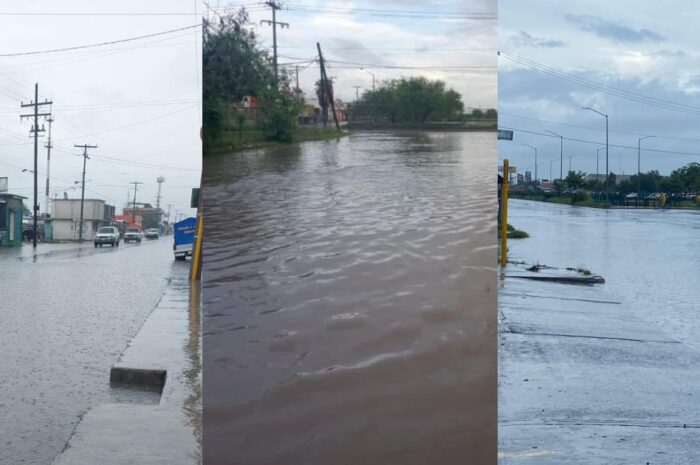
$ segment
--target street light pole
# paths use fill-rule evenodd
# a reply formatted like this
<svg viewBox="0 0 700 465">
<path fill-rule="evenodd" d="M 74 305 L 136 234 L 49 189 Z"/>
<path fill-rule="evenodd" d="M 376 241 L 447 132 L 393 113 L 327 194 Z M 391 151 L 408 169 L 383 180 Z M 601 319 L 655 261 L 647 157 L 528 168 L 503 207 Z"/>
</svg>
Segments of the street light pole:
<svg viewBox="0 0 700 465">
<path fill-rule="evenodd" d="M 599 180 L 599 151 L 605 149 L 605 147 L 600 147 L 602 148 L 597 149 L 596 154 L 596 182 L 600 181 Z"/>
<path fill-rule="evenodd" d="M 520 144 L 522 145 L 530 148 L 534 150 L 535 162 L 534 166 L 535 168 L 535 175 L 534 180 L 536 184 L 537 180 L 537 148 L 528 144 Z"/>
<path fill-rule="evenodd" d="M 360 69 L 372 75 L 372 98 L 371 107 L 372 105 L 371 112 L 372 120 L 374 123 L 376 113 L 375 104 L 375 74 L 367 69 L 361 67 Z"/>
<path fill-rule="evenodd" d="M 560 179 L 563 179 L 563 136 L 549 130 L 545 131 L 549 133 L 550 133 L 560 138 Z"/>
<path fill-rule="evenodd" d="M 654 136 L 644 136 L 640 138 L 638 138 L 638 196 L 641 197 L 641 162 L 640 164 L 641 158 L 641 140 L 648 139 L 646 138 L 656 137 Z"/>
<path fill-rule="evenodd" d="M 582 107 L 582 109 L 587 109 L 592 111 L 600 115 L 605 117 L 606 125 L 606 176 L 605 180 L 606 188 L 606 201 L 610 202 L 609 201 L 609 173 L 610 175 L 609 168 L 609 148 L 608 115 L 601 112 L 590 107 Z"/>
</svg>

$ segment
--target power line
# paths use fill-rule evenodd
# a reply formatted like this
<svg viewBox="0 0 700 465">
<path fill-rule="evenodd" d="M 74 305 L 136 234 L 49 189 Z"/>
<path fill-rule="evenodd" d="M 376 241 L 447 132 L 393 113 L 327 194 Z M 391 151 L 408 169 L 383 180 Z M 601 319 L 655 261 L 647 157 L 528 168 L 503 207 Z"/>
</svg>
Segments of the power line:
<svg viewBox="0 0 700 465">
<path fill-rule="evenodd" d="M 499 51 L 499 55 L 509 60 L 551 75 L 565 81 L 569 82 L 618 97 L 658 108 L 670 110 L 697 115 L 700 115 L 700 107 L 691 106 L 653 97 L 598 83 L 594 81 L 578 76 L 541 64 L 529 59 L 503 51 Z"/>
<path fill-rule="evenodd" d="M 95 47 L 127 42 L 149 38 L 195 28 L 202 27 L 200 23 L 195 25 L 189 26 L 150 34 L 100 43 L 76 46 L 63 48 L 38 51 L 22 52 L 0 54 L 0 57 L 4 57 L 23 56 L 47 53 L 63 52 L 68 51 Z"/>
<path fill-rule="evenodd" d="M 700 153 L 676 151 L 669 150 L 645 148 L 644 151 L 662 153 L 673 155 L 700 156 Z M 498 128 L 547 137 L 556 137 L 550 134 L 505 126 L 501 126 Z M 563 137 L 564 140 L 588 144 L 592 144 L 600 146 L 602 142 L 568 137 Z M 616 144 L 609 144 L 609 147 L 613 147 L 637 151 L 638 147 L 636 146 L 631 146 Z"/>
<path fill-rule="evenodd" d="M 340 7 L 330 7 L 326 6 L 322 7 L 302 4 L 288 4 L 285 9 L 292 11 L 324 13 L 334 15 L 346 15 L 352 13 L 375 16 L 386 17 L 404 17 L 427 18 L 446 18 L 459 19 L 482 20 L 493 20 L 497 19 L 497 12 L 465 12 L 443 11 L 426 11 L 391 9 L 350 8 Z"/>
<path fill-rule="evenodd" d="M 597 128 L 553 121 L 513 114 L 505 112 L 499 112 L 499 116 L 504 116 L 521 119 L 534 121 L 557 125 L 561 126 L 570 127 L 589 130 L 599 132 L 603 130 L 601 128 Z M 700 142 L 700 139 L 686 138 L 653 134 L 654 138 L 660 138 L 674 140 L 696 142 Z M 609 132 L 619 134 L 637 137 L 648 134 L 635 133 L 631 132 L 609 130 Z"/>
</svg>

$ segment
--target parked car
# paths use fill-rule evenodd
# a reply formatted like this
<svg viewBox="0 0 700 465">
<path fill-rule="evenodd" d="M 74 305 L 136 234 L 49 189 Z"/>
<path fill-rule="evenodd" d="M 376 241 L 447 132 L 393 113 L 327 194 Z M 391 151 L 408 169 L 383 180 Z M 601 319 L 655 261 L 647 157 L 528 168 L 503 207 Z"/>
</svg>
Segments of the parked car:
<svg viewBox="0 0 700 465">
<path fill-rule="evenodd" d="M 105 244 L 109 244 L 113 247 L 119 247 L 120 237 L 119 230 L 113 226 L 106 226 L 104 227 L 100 227 L 94 238 L 94 247 L 98 247 L 98 244 L 101 248 Z"/>
<path fill-rule="evenodd" d="M 150 228 L 146 230 L 145 235 L 146 239 L 158 239 L 159 237 L 159 230 L 156 228 Z"/>
<path fill-rule="evenodd" d="M 137 228 L 128 228 L 125 234 L 124 235 L 124 241 L 125 243 L 130 242 L 138 242 L 140 243 L 143 237 L 143 234 L 141 230 Z"/>
</svg>

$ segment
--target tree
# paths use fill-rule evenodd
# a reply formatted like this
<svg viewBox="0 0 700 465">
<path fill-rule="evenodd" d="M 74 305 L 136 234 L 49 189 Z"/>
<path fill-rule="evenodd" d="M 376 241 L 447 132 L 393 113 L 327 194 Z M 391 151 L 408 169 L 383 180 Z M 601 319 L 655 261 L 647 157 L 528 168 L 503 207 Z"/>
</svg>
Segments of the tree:
<svg viewBox="0 0 700 465">
<path fill-rule="evenodd" d="M 451 89 L 447 89 L 444 82 L 438 80 L 432 81 L 422 77 L 413 77 L 390 80 L 383 82 L 379 88 L 374 91 L 364 93 L 356 106 L 359 109 L 371 108 L 379 117 L 394 123 L 413 123 L 424 124 L 429 121 L 457 121 L 461 119 L 463 111 L 463 106 L 460 94 Z"/>
<path fill-rule="evenodd" d="M 579 171 L 569 171 L 564 181 L 569 188 L 573 189 L 577 189 L 584 186 L 586 173 Z"/>
<path fill-rule="evenodd" d="M 333 82 L 330 80 L 325 80 L 325 86 L 324 84 L 324 80 L 320 79 L 315 82 L 315 89 L 318 101 L 321 108 L 322 116 L 324 122 L 328 122 L 328 110 L 333 100 Z"/>
<path fill-rule="evenodd" d="M 273 68 L 267 51 L 258 45 L 256 36 L 250 27 L 249 16 L 244 7 L 236 12 L 220 16 L 217 22 L 204 21 L 203 61 L 203 105 L 204 139 L 205 143 L 218 137 L 221 132 L 232 127 L 238 129 L 240 138 L 242 134 L 243 126 L 240 116 L 249 117 L 240 107 L 242 99 L 248 96 L 257 98 L 257 106 L 262 116 L 262 128 L 267 138 L 282 141 L 290 141 L 295 130 L 299 106 L 299 102 L 289 89 L 289 73 L 283 70 L 275 81 Z M 233 115 L 233 125 L 229 120 Z"/>
</svg>

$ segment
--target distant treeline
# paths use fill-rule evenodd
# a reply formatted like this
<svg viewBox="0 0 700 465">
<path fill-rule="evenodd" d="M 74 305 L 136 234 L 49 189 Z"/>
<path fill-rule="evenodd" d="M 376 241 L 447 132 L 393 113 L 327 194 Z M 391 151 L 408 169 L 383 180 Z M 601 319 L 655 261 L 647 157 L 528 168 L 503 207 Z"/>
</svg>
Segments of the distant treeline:
<svg viewBox="0 0 700 465">
<path fill-rule="evenodd" d="M 422 77 L 411 77 L 382 81 L 377 89 L 364 92 L 359 100 L 348 105 L 348 115 L 350 120 L 362 120 L 383 121 L 393 123 L 414 123 L 423 124 L 429 122 L 461 122 L 475 120 L 497 119 L 497 113 L 495 109 L 489 109 L 485 111 L 476 108 L 470 113 L 465 113 L 460 94 L 453 90 L 447 88 L 445 82 L 438 80 L 432 80 Z"/>
</svg>

